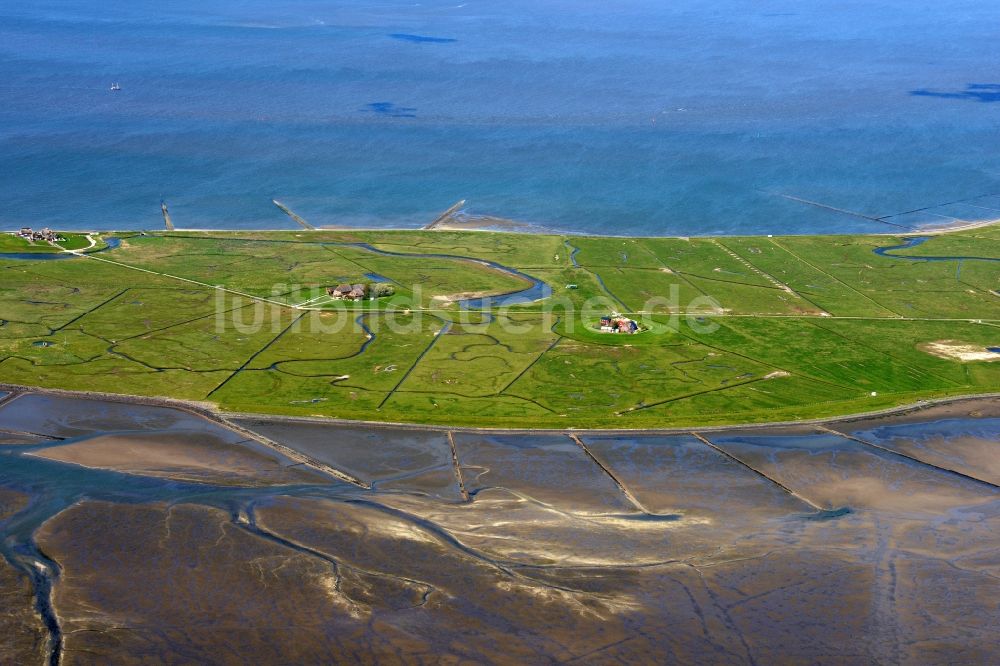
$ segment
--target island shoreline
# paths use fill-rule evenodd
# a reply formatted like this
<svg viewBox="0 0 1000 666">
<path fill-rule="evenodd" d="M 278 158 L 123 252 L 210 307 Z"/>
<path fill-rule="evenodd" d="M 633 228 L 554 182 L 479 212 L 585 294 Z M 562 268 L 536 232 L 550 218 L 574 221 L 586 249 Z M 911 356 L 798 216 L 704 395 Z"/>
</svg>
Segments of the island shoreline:
<svg viewBox="0 0 1000 666">
<path fill-rule="evenodd" d="M 889 418 L 901 418 L 919 415 L 933 408 L 943 408 L 981 401 L 997 401 L 991 412 L 982 416 L 1000 417 L 1000 392 L 962 395 L 927 399 L 885 409 L 812 419 L 655 428 L 530 428 L 479 426 L 453 426 L 392 421 L 376 421 L 315 416 L 297 416 L 250 412 L 234 412 L 219 409 L 214 403 L 165 397 L 69 390 L 0 383 L 0 391 L 10 394 L 0 398 L 0 408 L 21 396 L 31 394 L 64 398 L 131 405 L 177 409 L 201 416 L 231 428 L 244 429 L 233 420 L 371 428 L 378 429 L 400 429 L 417 431 L 521 435 L 548 434 L 664 436 L 689 434 L 695 432 L 760 431 L 780 429 L 807 428 Z"/>
<path fill-rule="evenodd" d="M 193 233 L 292 233 L 310 234 L 319 232 L 336 233 L 413 232 L 499 234 L 525 236 L 565 236 L 587 238 L 606 238 L 648 240 L 663 239 L 692 239 L 771 237 L 809 237 L 813 236 L 892 237 L 936 236 L 969 231 L 1000 225 L 1000 218 L 975 222 L 956 221 L 956 223 L 906 231 L 864 232 L 848 232 L 720 234 L 716 233 L 704 234 L 627 235 L 601 234 L 544 227 L 531 223 L 517 223 L 516 228 L 488 228 L 480 226 L 439 226 L 429 230 L 424 227 L 320 226 L 312 229 L 294 228 L 194 228 L 178 227 L 168 229 L 58 230 L 79 234 L 95 234 L 104 235 L 129 234 L 143 232 L 148 234 Z M 0 233 L 16 233 L 17 229 L 9 228 Z"/>
</svg>

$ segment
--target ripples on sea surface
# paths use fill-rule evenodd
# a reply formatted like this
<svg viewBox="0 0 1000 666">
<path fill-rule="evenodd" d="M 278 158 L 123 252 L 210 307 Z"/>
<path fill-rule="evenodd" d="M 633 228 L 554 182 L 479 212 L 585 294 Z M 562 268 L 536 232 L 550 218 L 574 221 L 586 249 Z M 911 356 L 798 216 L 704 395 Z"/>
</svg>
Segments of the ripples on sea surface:
<svg viewBox="0 0 1000 666">
<path fill-rule="evenodd" d="M 512 217 L 563 230 L 633 234 L 779 233 L 889 231 L 885 224 L 775 196 L 782 193 L 875 218 L 1000 191 L 996 107 L 1000 82 L 991 77 L 1000 47 L 995 37 L 1000 5 L 990 2 L 767 2 L 527 2 L 523 0 L 323 3 L 282 0 L 234 3 L 184 0 L 175 3 L 45 0 L 0 6 L 0 227 L 48 224 L 65 228 L 162 227 L 158 201 L 167 199 L 174 222 L 182 227 L 274 228 L 291 224 L 269 201 L 276 196 L 312 223 L 420 226 L 460 198 L 470 199 L 471 211 Z"/>
</svg>

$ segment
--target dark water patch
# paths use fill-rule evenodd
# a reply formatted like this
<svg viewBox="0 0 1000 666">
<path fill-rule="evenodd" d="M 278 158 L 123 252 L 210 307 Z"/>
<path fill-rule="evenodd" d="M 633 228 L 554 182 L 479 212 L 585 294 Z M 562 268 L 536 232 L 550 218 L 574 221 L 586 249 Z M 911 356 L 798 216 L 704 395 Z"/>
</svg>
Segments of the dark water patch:
<svg viewBox="0 0 1000 666">
<path fill-rule="evenodd" d="M 50 347 L 55 344 L 49 341 L 39 340 L 31 343 L 33 347 L 40 348 L 45 348 Z"/>
<path fill-rule="evenodd" d="M 1000 354 L 1000 347 L 987 347 L 987 351 Z"/>
<path fill-rule="evenodd" d="M 1000 102 L 1000 84 L 992 83 L 969 83 L 964 90 L 954 91 L 938 91 L 926 89 L 910 90 L 910 96 L 958 100 L 966 100 L 987 103 Z"/>
<path fill-rule="evenodd" d="M 619 514 L 610 517 L 620 520 L 649 523 L 672 522 L 676 522 L 684 519 L 684 515 L 679 513 L 669 514 L 641 513 L 631 513 L 627 514 Z"/>
<path fill-rule="evenodd" d="M 0 407 L 0 429 L 41 434 L 58 437 L 75 437 L 96 434 L 100 432 L 116 432 L 134 430 L 180 430 L 201 431 L 215 435 L 228 442 L 240 441 L 245 438 L 202 417 L 179 409 L 165 407 L 104 401 L 96 399 L 63 397 L 54 395 L 26 394 Z"/>
<path fill-rule="evenodd" d="M 395 283 L 395 280 L 392 279 L 374 272 L 367 272 L 369 273 L 364 273 L 365 277 L 374 282 L 379 283 Z"/>
<path fill-rule="evenodd" d="M 0 450 L 6 446 L 28 447 L 43 444 L 55 443 L 62 440 L 48 438 L 43 436 L 29 433 L 9 432 L 0 431 Z"/>
<path fill-rule="evenodd" d="M 379 116 L 397 118 L 416 118 L 415 108 L 398 106 L 392 102 L 374 102 L 366 105 L 363 110 L 375 114 Z"/>
<path fill-rule="evenodd" d="M 843 517 L 855 513 L 852 508 L 846 506 L 838 508 L 821 510 L 815 513 L 803 515 L 801 519 L 812 521 L 828 521 Z"/>
<path fill-rule="evenodd" d="M 8 259 L 15 260 L 35 261 L 40 260 L 60 260 L 78 258 L 77 256 L 69 253 L 56 252 L 52 253 L 0 253 L 0 260 L 4 260 Z"/>
<path fill-rule="evenodd" d="M 106 246 L 92 251 L 86 252 L 86 254 L 96 254 L 105 252 L 119 248 L 123 239 L 113 237 L 102 239 L 105 243 Z"/>
<path fill-rule="evenodd" d="M 52 603 L 53 585 L 59 574 L 59 566 L 39 550 L 36 544 L 32 541 L 17 544 L 4 554 L 9 563 L 27 577 L 34 593 L 34 608 L 47 634 L 46 647 L 46 663 L 50 666 L 58 666 L 61 662 L 63 643 L 63 634 L 59 619 Z"/>
<path fill-rule="evenodd" d="M 79 258 L 79 255 L 67 252 L 51 252 L 49 253 L 0 253 L 0 260 L 38 261 L 57 260 L 65 260 Z M 95 254 L 108 251 L 119 247 L 122 239 L 116 238 L 105 239 L 106 247 L 87 252 L 85 254 Z"/>
<path fill-rule="evenodd" d="M 28 494 L 31 498 L 28 506 L 4 521 L 0 551 L 10 561 L 17 560 L 17 554 L 30 551 L 34 533 L 43 523 L 72 505 L 86 499 L 122 504 L 168 503 L 191 502 L 225 509 L 277 493 L 296 496 L 349 497 L 353 487 L 334 480 L 327 484 L 306 483 L 278 488 L 256 487 L 238 487 L 181 481 L 63 463 L 25 454 L 42 447 L 0 447 L 0 485 Z"/>
<path fill-rule="evenodd" d="M 411 430 L 395 428 L 332 426 L 326 424 L 273 421 L 261 419 L 235 421 L 240 425 L 267 437 L 311 458 L 357 477 L 369 484 L 380 483 L 385 487 L 415 490 L 446 498 L 457 498 L 457 490 L 451 471 L 451 447 L 444 432 Z M 437 474 L 442 470 L 447 470 L 447 475 Z"/>
<path fill-rule="evenodd" d="M 442 44 L 457 42 L 459 40 L 452 38 L 446 38 L 403 33 L 392 33 L 387 36 L 393 39 L 413 43 Z"/>
</svg>

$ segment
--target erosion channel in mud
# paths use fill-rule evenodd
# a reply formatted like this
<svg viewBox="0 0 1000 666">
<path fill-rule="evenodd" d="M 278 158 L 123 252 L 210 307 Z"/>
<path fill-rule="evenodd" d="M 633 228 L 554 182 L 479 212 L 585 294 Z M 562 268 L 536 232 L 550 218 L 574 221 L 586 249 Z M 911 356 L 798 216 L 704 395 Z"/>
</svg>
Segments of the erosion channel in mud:
<svg viewBox="0 0 1000 666">
<path fill-rule="evenodd" d="M 0 663 L 282 663 L 475 661 L 481 663 L 789 663 L 996 663 L 999 659 L 1000 485 L 1000 401 L 963 401 L 898 415 L 799 427 L 633 434 L 484 432 L 378 427 L 298 420 L 226 419 L 183 407 L 17 392 L 0 403 Z"/>
</svg>

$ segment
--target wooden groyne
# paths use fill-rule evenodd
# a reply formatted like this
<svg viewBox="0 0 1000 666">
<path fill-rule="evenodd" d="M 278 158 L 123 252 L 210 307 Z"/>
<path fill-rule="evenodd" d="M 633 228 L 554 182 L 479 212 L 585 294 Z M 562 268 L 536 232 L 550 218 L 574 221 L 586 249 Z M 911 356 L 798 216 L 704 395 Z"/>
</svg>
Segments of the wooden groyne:
<svg viewBox="0 0 1000 666">
<path fill-rule="evenodd" d="M 871 216 L 855 211 L 840 208 L 819 202 L 814 201 L 783 193 L 776 193 L 777 196 L 789 200 L 842 214 L 880 223 L 907 230 L 911 228 L 897 223 L 888 221 L 885 217 L 880 218 Z"/>
<path fill-rule="evenodd" d="M 173 224 L 165 201 L 161 201 L 161 208 L 167 232 L 176 230 Z"/>
<path fill-rule="evenodd" d="M 465 206 L 466 200 L 463 199 L 452 206 L 439 216 L 432 222 L 424 227 L 422 228 L 425 230 L 431 230 L 446 221 Z"/>
<path fill-rule="evenodd" d="M 272 200 L 273 204 L 281 210 L 294 221 L 307 230 L 315 230 L 315 227 L 309 223 L 304 219 L 295 213 L 286 206 L 277 200 Z"/>
</svg>

